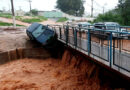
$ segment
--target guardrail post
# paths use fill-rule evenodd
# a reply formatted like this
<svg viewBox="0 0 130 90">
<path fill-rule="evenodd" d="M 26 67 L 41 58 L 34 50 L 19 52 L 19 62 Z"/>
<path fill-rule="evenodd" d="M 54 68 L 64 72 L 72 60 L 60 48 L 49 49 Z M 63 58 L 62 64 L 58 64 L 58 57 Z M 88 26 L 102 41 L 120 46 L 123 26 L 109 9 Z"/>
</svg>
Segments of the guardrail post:
<svg viewBox="0 0 130 90">
<path fill-rule="evenodd" d="M 62 38 L 61 27 L 59 27 L 60 37 L 61 40 Z"/>
<path fill-rule="evenodd" d="M 68 38 L 69 34 L 68 36 L 69 32 L 69 26 L 67 24 L 66 29 L 66 33 L 65 31 L 66 39 L 66 44 L 68 44 Z"/>
<path fill-rule="evenodd" d="M 110 67 L 112 67 L 112 31 L 110 34 Z"/>
<path fill-rule="evenodd" d="M 110 57 L 109 54 L 110 54 L 109 49 L 110 45 L 109 40 L 110 42 L 110 37 L 108 35 L 108 61 L 110 61 L 109 58 Z"/>
<path fill-rule="evenodd" d="M 79 34 L 80 40 L 82 35 L 81 29 L 81 25 L 79 25 L 79 29 L 78 32 L 79 30 Z"/>
<path fill-rule="evenodd" d="M 75 27 L 74 34 L 74 43 L 76 49 L 77 46 L 77 29 Z"/>
<path fill-rule="evenodd" d="M 113 63 L 115 60 L 115 38 L 113 38 Z"/>
<path fill-rule="evenodd" d="M 73 33 L 74 36 L 74 27 L 72 27 Z"/>
<path fill-rule="evenodd" d="M 87 42 L 88 48 L 88 55 L 90 55 L 91 51 L 91 37 L 90 30 L 89 28 L 87 33 L 88 35 L 88 44 Z"/>
</svg>

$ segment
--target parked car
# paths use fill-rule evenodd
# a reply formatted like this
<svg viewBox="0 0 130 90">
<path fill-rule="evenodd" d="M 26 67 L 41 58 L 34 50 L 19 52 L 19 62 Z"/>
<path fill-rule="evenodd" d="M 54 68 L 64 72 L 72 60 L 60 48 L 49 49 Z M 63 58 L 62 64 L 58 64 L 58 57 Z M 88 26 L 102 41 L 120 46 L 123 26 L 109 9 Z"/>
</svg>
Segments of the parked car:
<svg viewBox="0 0 130 90">
<path fill-rule="evenodd" d="M 105 32 L 105 30 L 108 30 L 113 31 L 112 34 L 113 38 L 119 38 L 127 36 L 126 34 L 122 34 L 116 33 L 114 32 L 126 32 L 126 29 L 122 28 L 120 28 L 120 25 L 118 23 L 114 22 L 98 22 L 100 23 L 95 23 L 94 26 L 95 31 L 91 31 L 91 33 L 96 35 L 97 36 L 102 38 L 106 38 L 110 32 Z M 100 29 L 104 31 L 97 30 L 95 29 Z"/>
<path fill-rule="evenodd" d="M 79 22 L 78 25 L 81 29 L 80 30 L 84 32 L 85 31 L 87 31 L 85 30 L 91 27 L 91 24 L 88 22 Z"/>
</svg>

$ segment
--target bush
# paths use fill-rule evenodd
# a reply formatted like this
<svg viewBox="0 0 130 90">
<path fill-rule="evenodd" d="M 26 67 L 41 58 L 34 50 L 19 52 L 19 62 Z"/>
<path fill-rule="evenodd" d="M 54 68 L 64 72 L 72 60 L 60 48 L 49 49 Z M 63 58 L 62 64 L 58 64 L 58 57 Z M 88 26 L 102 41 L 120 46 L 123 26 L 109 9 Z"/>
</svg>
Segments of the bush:
<svg viewBox="0 0 130 90">
<path fill-rule="evenodd" d="M 22 16 L 17 16 L 15 17 L 17 21 L 18 20 L 22 21 Z"/>
<path fill-rule="evenodd" d="M 68 20 L 68 18 L 64 17 L 60 18 L 56 21 L 59 22 L 64 22 Z"/>
<path fill-rule="evenodd" d="M 99 14 L 98 17 L 94 20 L 94 24 L 96 22 L 117 22 L 122 25 L 123 25 L 123 21 L 121 15 L 117 13 L 112 12 L 114 11 L 110 11 L 108 12 L 104 13 L 106 14 Z"/>
<path fill-rule="evenodd" d="M 38 16 L 39 19 L 43 21 L 43 20 L 47 20 L 47 18 L 43 16 Z"/>
<path fill-rule="evenodd" d="M 32 15 L 38 15 L 38 10 L 36 9 L 32 9 L 31 11 Z"/>
</svg>

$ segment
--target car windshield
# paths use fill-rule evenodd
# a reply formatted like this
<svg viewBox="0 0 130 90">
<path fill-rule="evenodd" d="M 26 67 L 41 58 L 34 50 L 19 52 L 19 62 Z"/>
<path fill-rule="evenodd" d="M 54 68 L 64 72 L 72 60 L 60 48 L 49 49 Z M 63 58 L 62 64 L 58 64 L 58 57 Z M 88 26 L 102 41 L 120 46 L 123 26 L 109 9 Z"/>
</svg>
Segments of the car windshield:
<svg viewBox="0 0 130 90">
<path fill-rule="evenodd" d="M 37 28 L 33 33 L 34 36 L 37 37 L 41 35 L 46 29 L 46 27 L 42 25 L 41 25 L 38 27 Z"/>
<path fill-rule="evenodd" d="M 115 26 L 107 26 L 107 30 L 115 30 L 116 29 Z"/>
<path fill-rule="evenodd" d="M 105 28 L 104 24 L 95 24 L 95 28 L 100 29 L 105 29 Z"/>
</svg>

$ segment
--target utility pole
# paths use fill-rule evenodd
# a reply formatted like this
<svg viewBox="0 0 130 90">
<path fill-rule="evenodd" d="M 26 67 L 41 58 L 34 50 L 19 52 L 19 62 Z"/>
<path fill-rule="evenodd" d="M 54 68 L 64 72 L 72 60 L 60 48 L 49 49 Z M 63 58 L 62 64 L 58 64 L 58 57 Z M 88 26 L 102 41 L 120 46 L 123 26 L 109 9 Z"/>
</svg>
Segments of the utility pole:
<svg viewBox="0 0 130 90">
<path fill-rule="evenodd" d="M 95 0 L 91 0 L 91 17 L 93 17 L 93 1 Z"/>
<path fill-rule="evenodd" d="M 104 5 L 103 7 L 103 15 L 104 13 Z"/>
<path fill-rule="evenodd" d="M 33 1 L 29 0 L 28 0 L 30 7 L 30 13 L 31 11 L 31 2 Z"/>
<path fill-rule="evenodd" d="M 8 3 L 9 9 L 9 13 L 11 10 L 10 3 Z"/>
<path fill-rule="evenodd" d="M 13 19 L 13 23 L 14 29 L 16 27 L 15 16 L 14 8 L 13 1 L 14 0 L 11 0 L 11 4 L 12 10 L 11 8 L 12 12 Z"/>
<path fill-rule="evenodd" d="M 105 3 L 102 8 L 103 8 L 103 15 L 105 12 L 105 8 L 107 4 L 108 3 Z"/>
</svg>

